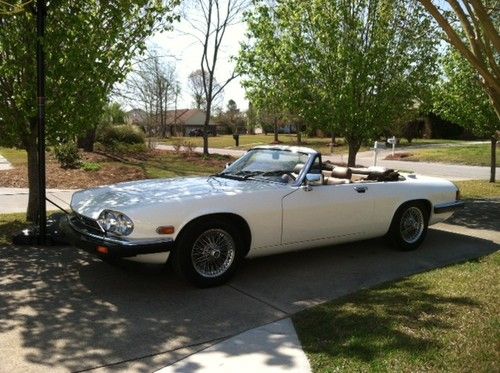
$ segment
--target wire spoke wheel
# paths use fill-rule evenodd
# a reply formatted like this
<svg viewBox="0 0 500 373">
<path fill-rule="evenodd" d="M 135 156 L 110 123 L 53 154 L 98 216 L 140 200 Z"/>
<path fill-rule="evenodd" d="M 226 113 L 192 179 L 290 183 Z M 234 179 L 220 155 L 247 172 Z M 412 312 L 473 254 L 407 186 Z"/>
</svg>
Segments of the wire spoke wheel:
<svg viewBox="0 0 500 373">
<path fill-rule="evenodd" d="M 215 228 L 204 231 L 195 241 L 191 250 L 191 262 L 196 272 L 200 275 L 207 278 L 214 278 L 223 275 L 231 266 L 235 258 L 236 252 L 236 247 L 233 237 L 223 229 Z"/>
<path fill-rule="evenodd" d="M 409 244 L 413 244 L 419 240 L 425 228 L 425 221 L 424 216 L 422 212 L 418 207 L 412 206 L 404 211 L 401 217 L 400 224 L 400 233 L 403 240 Z"/>
</svg>

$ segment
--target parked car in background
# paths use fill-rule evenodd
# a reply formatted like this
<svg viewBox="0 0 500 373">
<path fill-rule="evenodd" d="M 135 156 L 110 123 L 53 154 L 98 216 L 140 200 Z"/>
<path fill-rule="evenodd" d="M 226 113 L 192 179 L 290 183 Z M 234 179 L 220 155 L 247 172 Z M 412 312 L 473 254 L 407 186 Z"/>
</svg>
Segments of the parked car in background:
<svg viewBox="0 0 500 373">
<path fill-rule="evenodd" d="M 234 275 L 245 256 L 268 254 L 367 239 L 387 235 L 397 249 L 412 250 L 420 246 L 426 235 L 427 227 L 451 216 L 454 210 L 463 206 L 456 186 L 447 180 L 403 173 L 379 167 L 357 168 L 340 167 L 322 161 L 321 154 L 310 148 L 278 146 L 260 146 L 252 149 L 221 172 L 211 176 L 137 181 L 123 183 L 80 191 L 74 194 L 71 203 L 72 214 L 65 220 L 64 230 L 74 245 L 104 258 L 145 258 L 169 252 L 169 260 L 178 273 L 194 284 L 203 287 L 222 284 Z"/>
<path fill-rule="evenodd" d="M 196 137 L 203 136 L 203 130 L 201 129 L 194 129 L 190 131 L 189 131 L 188 135 L 191 137 Z"/>
</svg>

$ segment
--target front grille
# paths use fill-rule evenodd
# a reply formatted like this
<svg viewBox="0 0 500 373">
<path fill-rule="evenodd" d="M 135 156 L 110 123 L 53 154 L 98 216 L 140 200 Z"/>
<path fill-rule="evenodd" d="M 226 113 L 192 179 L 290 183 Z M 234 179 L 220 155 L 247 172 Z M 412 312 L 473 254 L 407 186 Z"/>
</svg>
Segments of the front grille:
<svg viewBox="0 0 500 373">
<path fill-rule="evenodd" d="M 74 213 L 73 218 L 74 216 L 73 222 L 82 227 L 86 229 L 90 232 L 93 233 L 102 234 L 103 232 L 96 220 L 87 217 L 76 213 Z"/>
</svg>

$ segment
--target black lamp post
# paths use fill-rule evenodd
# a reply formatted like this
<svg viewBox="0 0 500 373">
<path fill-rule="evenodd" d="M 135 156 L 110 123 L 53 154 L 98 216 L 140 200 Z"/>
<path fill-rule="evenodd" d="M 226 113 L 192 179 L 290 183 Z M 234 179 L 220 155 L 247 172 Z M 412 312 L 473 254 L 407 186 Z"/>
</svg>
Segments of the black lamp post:
<svg viewBox="0 0 500 373">
<path fill-rule="evenodd" d="M 38 207 L 38 223 L 39 227 L 38 238 L 38 243 L 42 245 L 46 243 L 46 227 L 47 223 L 46 208 L 46 173 L 45 150 L 45 82 L 46 78 L 45 69 L 45 57 L 43 44 L 43 40 L 45 32 L 46 4 L 46 0 L 37 0 L 36 11 L 37 36 L 36 47 L 37 79 L 37 93 L 38 115 L 38 188 L 39 194 L 38 198 L 39 202 Z"/>
</svg>

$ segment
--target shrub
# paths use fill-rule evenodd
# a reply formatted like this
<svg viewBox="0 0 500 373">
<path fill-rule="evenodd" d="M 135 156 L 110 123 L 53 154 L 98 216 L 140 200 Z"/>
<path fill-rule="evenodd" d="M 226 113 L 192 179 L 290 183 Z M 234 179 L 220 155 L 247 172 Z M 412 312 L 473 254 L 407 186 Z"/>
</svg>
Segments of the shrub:
<svg viewBox="0 0 500 373">
<path fill-rule="evenodd" d="M 117 125 L 115 126 L 109 126 L 102 129 L 98 135 L 98 139 L 100 143 L 106 146 L 116 144 L 114 143 L 135 144 L 145 144 L 145 135 L 138 127 L 130 125 Z"/>
<path fill-rule="evenodd" d="M 184 151 L 190 154 L 194 152 L 195 145 L 194 143 L 189 141 L 185 141 L 182 146 L 184 147 Z"/>
<path fill-rule="evenodd" d="M 147 145 L 144 143 L 131 144 L 123 143 L 115 143 L 109 148 L 107 149 L 109 149 L 116 153 L 123 154 L 132 154 L 145 153 L 147 150 Z"/>
<path fill-rule="evenodd" d="M 84 162 L 81 168 L 85 171 L 91 172 L 95 172 L 100 171 L 102 167 L 100 164 L 91 162 Z"/>
<path fill-rule="evenodd" d="M 182 140 L 178 139 L 177 139 L 173 141 L 172 145 L 176 153 L 179 153 L 183 144 Z"/>
<path fill-rule="evenodd" d="M 54 147 L 54 153 L 56 158 L 59 162 L 62 168 L 67 169 L 75 169 L 80 167 L 81 161 L 80 157 L 76 143 L 72 141 L 68 141 L 68 142 L 60 144 Z"/>
</svg>

